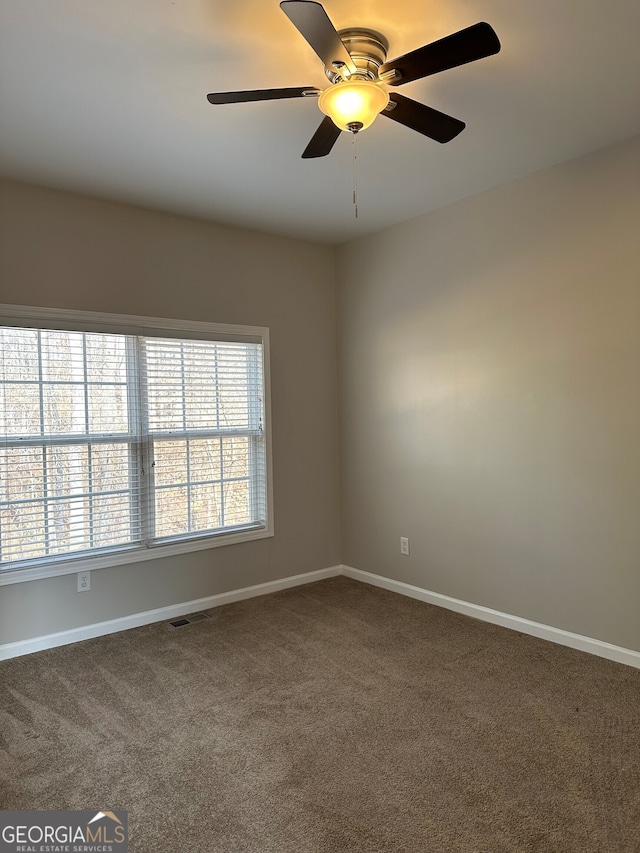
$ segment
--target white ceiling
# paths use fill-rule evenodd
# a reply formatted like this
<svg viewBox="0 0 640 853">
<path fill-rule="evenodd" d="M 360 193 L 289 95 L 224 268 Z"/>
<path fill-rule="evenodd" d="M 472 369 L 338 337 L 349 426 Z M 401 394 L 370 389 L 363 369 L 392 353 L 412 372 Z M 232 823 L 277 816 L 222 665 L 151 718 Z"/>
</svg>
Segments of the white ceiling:
<svg viewBox="0 0 640 853">
<path fill-rule="evenodd" d="M 207 92 L 285 86 L 324 86 L 322 63 L 272 0 L 0 0 L 0 174 L 12 178 L 297 237 L 337 243 L 394 224 L 480 191 L 640 133 L 640 3 L 636 0 L 399 0 L 325 0 L 323 5 L 337 29 L 360 25 L 386 34 L 391 58 L 484 19 L 494 27 L 503 45 L 499 54 L 405 86 L 402 93 L 466 121 L 466 130 L 449 144 L 443 146 L 382 117 L 358 137 L 359 220 L 355 220 L 351 202 L 352 168 L 351 137 L 343 133 L 329 157 L 304 161 L 299 157 L 322 118 L 314 99 L 211 106 L 206 99 Z"/>
</svg>

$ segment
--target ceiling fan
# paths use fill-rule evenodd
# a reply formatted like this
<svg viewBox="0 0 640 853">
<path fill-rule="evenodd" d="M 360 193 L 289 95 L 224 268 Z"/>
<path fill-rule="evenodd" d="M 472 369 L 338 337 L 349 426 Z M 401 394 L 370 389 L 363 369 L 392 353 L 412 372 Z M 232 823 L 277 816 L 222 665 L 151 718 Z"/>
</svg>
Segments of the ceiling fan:
<svg viewBox="0 0 640 853">
<path fill-rule="evenodd" d="M 211 104 L 221 104 L 278 99 L 317 97 L 319 106 L 325 117 L 303 153 L 302 158 L 316 158 L 329 154 L 342 130 L 355 134 L 369 126 L 379 113 L 440 143 L 449 142 L 465 128 L 464 122 L 395 92 L 388 92 L 387 86 L 395 87 L 498 53 L 501 47 L 497 35 L 488 23 L 481 22 L 417 49 L 390 61 L 386 60 L 388 45 L 386 38 L 378 32 L 367 29 L 335 29 L 321 4 L 310 0 L 283 0 L 279 6 L 324 63 L 326 76 L 332 84 L 322 91 L 314 86 L 214 93 L 206 95 Z"/>
</svg>

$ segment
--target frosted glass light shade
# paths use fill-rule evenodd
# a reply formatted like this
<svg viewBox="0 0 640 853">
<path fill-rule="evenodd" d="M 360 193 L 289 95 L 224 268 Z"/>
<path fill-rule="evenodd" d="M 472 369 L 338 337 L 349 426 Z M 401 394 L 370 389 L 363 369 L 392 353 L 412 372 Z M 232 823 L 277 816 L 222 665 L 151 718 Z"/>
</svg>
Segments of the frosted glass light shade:
<svg viewBox="0 0 640 853">
<path fill-rule="evenodd" d="M 331 118 L 335 125 L 342 130 L 349 130 L 349 124 L 355 124 L 362 125 L 361 130 L 370 126 L 378 114 L 387 106 L 389 99 L 387 93 L 380 84 L 364 80 L 351 80 L 337 83 L 328 87 L 319 96 L 318 104 L 321 111 Z"/>
</svg>

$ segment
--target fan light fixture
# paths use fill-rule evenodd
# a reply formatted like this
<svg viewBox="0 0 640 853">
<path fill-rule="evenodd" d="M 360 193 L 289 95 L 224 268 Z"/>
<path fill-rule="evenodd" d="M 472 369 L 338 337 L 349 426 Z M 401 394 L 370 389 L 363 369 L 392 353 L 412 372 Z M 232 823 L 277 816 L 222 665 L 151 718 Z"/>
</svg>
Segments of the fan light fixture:
<svg viewBox="0 0 640 853">
<path fill-rule="evenodd" d="M 287 99 L 318 99 L 319 108 L 325 116 L 302 154 L 303 159 L 323 157 L 329 154 L 343 130 L 354 134 L 370 125 L 378 113 L 441 144 L 451 142 L 465 127 L 465 122 L 395 92 L 396 87 L 496 54 L 501 50 L 500 42 L 493 28 L 487 22 L 480 22 L 391 60 L 387 60 L 388 41 L 382 33 L 365 28 L 353 27 L 337 31 L 318 0 L 281 0 L 280 8 L 317 55 L 324 67 L 324 72 L 331 85 L 323 91 L 315 85 L 209 93 L 206 98 L 212 105 Z M 373 4 L 361 3 L 366 9 Z"/>
<path fill-rule="evenodd" d="M 342 130 L 355 133 L 370 126 L 376 117 L 389 103 L 389 96 L 380 84 L 360 79 L 352 79 L 332 84 L 319 95 L 318 106 L 325 115 L 329 116 L 336 126 Z"/>
</svg>

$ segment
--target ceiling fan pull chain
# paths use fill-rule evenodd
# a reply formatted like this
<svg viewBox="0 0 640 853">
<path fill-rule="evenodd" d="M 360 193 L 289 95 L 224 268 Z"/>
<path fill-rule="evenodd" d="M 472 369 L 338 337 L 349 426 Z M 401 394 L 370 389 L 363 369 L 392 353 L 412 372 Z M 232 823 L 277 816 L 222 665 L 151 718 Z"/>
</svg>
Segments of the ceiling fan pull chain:
<svg viewBox="0 0 640 853">
<path fill-rule="evenodd" d="M 352 171 L 353 177 L 353 202 L 355 215 L 355 219 L 358 219 L 358 207 L 357 184 L 357 145 L 356 141 L 357 133 L 353 132 L 352 137 L 353 165 Z"/>
</svg>

